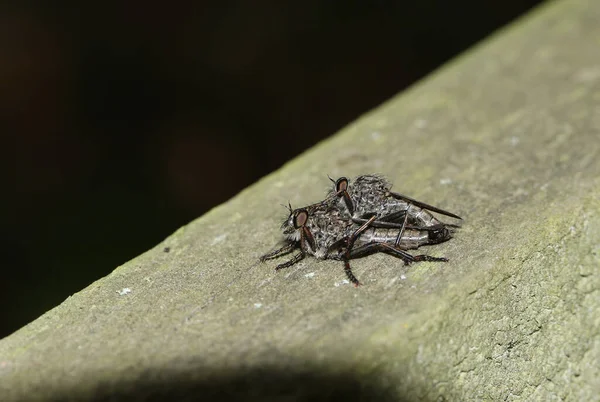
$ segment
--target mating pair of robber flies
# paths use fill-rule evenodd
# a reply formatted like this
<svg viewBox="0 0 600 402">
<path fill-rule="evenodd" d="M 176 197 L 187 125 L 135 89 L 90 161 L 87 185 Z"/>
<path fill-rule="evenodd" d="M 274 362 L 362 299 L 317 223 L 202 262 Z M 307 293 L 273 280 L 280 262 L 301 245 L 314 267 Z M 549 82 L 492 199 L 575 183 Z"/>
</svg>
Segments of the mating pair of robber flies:
<svg viewBox="0 0 600 402">
<path fill-rule="evenodd" d="M 352 272 L 349 260 L 379 252 L 383 252 L 401 259 L 407 264 L 417 261 L 449 261 L 445 258 L 434 257 L 427 255 L 411 255 L 407 251 L 425 245 L 437 244 L 451 239 L 449 227 L 455 226 L 440 222 L 431 212 L 435 212 L 457 219 L 462 219 L 454 214 L 391 191 L 391 184 L 381 175 L 361 175 L 350 181 L 344 177 L 334 180 L 330 178 L 334 185 L 323 201 L 301 208 L 293 209 L 289 206 L 290 215 L 281 226 L 285 239 L 285 244 L 280 248 L 262 256 L 260 261 L 265 261 L 298 251 L 290 260 L 276 266 L 277 271 L 291 266 L 302 260 L 308 254 L 320 259 L 343 260 L 347 277 L 356 286 L 361 285 Z"/>
</svg>

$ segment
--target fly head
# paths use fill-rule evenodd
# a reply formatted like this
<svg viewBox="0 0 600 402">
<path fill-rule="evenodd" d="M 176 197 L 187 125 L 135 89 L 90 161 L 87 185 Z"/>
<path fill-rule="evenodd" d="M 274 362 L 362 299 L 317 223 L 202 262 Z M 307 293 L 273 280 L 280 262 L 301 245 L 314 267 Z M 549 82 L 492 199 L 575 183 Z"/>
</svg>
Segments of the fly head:
<svg viewBox="0 0 600 402">
<path fill-rule="evenodd" d="M 349 184 L 349 180 L 345 177 L 341 177 L 336 180 L 329 178 L 334 184 L 334 191 L 329 193 L 329 197 L 337 197 L 344 204 L 340 207 L 346 208 L 347 212 L 352 216 L 354 213 L 355 207 L 351 197 L 348 191 Z"/>
<path fill-rule="evenodd" d="M 289 216 L 282 224 L 281 228 L 285 237 L 289 240 L 299 242 L 302 249 L 306 251 L 309 248 L 315 251 L 315 243 L 313 235 L 307 226 L 307 223 L 309 219 L 309 211 L 305 208 L 299 208 L 292 211 L 290 206 L 291 211 Z"/>
</svg>

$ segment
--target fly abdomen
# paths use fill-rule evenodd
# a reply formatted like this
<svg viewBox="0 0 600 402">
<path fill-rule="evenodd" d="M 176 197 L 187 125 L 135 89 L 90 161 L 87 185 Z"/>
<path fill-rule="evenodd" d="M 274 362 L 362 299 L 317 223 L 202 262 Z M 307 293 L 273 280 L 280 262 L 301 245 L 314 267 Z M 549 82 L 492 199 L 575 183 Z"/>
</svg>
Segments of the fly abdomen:
<svg viewBox="0 0 600 402">
<path fill-rule="evenodd" d="M 398 229 L 369 228 L 359 238 L 357 242 L 361 244 L 374 243 L 386 243 L 394 246 L 400 230 Z M 430 243 L 429 236 L 429 232 L 425 230 L 411 229 L 405 229 L 400 240 L 399 247 L 402 249 L 415 249 L 422 245 Z"/>
<path fill-rule="evenodd" d="M 451 238 L 450 232 L 444 225 L 440 225 L 439 228 L 423 229 L 405 229 L 398 244 L 399 248 L 404 250 L 415 249 L 424 245 L 435 244 L 443 242 Z M 400 232 L 398 229 L 369 228 L 362 233 L 357 241 L 357 244 L 380 243 L 385 243 L 394 245 Z"/>
<path fill-rule="evenodd" d="M 409 221 L 413 221 L 416 224 L 420 226 L 426 226 L 428 227 L 440 225 L 443 226 L 443 224 L 437 219 L 427 210 L 417 206 L 411 204 L 408 209 Z"/>
<path fill-rule="evenodd" d="M 409 229 L 405 229 L 403 233 L 399 243 L 399 247 L 403 249 L 415 249 L 422 245 L 429 244 L 429 232 L 425 230 Z M 395 243 L 396 237 L 393 238 Z M 396 229 L 396 236 L 398 232 Z"/>
</svg>

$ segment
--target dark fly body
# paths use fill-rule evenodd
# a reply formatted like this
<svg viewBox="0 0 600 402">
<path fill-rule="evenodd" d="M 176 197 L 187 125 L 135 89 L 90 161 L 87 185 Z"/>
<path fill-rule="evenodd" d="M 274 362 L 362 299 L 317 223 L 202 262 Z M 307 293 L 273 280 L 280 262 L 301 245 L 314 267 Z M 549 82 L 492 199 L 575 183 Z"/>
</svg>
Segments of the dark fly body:
<svg viewBox="0 0 600 402">
<path fill-rule="evenodd" d="M 342 177 L 334 181 L 334 189 L 328 193 L 327 198 L 338 196 L 340 207 L 346 211 L 346 216 L 352 219 L 357 223 L 362 223 L 372 216 L 377 216 L 376 221 L 400 222 L 406 219 L 408 227 L 413 226 L 420 228 L 445 226 L 430 211 L 461 220 L 460 216 L 403 195 L 391 191 L 391 185 L 383 176 L 370 174 L 359 176 L 350 182 L 347 178 Z"/>
<path fill-rule="evenodd" d="M 346 275 L 357 287 L 360 283 L 353 274 L 349 263 L 351 259 L 363 257 L 378 252 L 383 252 L 402 259 L 406 264 L 416 261 L 448 261 L 444 258 L 438 258 L 425 255 L 410 255 L 406 250 L 415 249 L 421 246 L 441 243 L 451 238 L 448 228 L 428 211 L 433 211 L 460 219 L 458 216 L 390 191 L 390 185 L 382 176 L 367 175 L 357 177 L 350 186 L 347 178 L 341 178 L 335 181 L 335 188 L 323 201 L 303 208 L 291 209 L 288 217 L 281 226 L 285 239 L 284 246 L 261 257 L 262 261 L 279 257 L 297 251 L 291 259 L 276 266 L 276 270 L 291 266 L 302 260 L 307 254 L 322 259 L 340 260 L 344 262 Z"/>
<path fill-rule="evenodd" d="M 290 214 L 281 225 L 281 229 L 285 238 L 285 244 L 281 248 L 260 257 L 263 261 L 279 257 L 298 249 L 298 253 L 290 260 L 277 266 L 276 270 L 288 267 L 303 259 L 308 254 L 320 259 L 335 259 L 337 250 L 330 249 L 331 245 L 338 244 L 343 244 L 343 240 L 351 234 L 355 225 L 352 221 L 342 216 L 342 212 L 337 207 L 337 202 L 335 198 L 330 197 L 319 203 L 305 207 L 292 210 L 290 206 Z"/>
</svg>

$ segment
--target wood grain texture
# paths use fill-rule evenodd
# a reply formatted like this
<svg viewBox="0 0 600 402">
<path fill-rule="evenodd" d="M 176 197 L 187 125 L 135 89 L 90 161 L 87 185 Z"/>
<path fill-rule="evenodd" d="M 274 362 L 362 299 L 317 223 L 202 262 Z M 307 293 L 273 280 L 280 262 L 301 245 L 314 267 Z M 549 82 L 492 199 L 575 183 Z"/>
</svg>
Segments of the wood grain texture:
<svg viewBox="0 0 600 402">
<path fill-rule="evenodd" d="M 177 232 L 151 250 L 115 269 L 0 343 L 0 401 L 95 400 L 159 400 L 166 395 L 184 400 L 335 400 L 509 400 L 600 400 L 600 33 L 600 2 L 581 0 L 551 2 L 511 25 L 406 91 Z M 450 263 L 418 263 L 408 267 L 388 255 L 375 255 L 352 262 L 364 286 L 357 289 L 346 283 L 340 262 L 308 259 L 290 269 L 275 273 L 272 264 L 257 261 L 280 237 L 279 225 L 288 212 L 278 204 L 304 205 L 320 200 L 331 184 L 326 177 L 352 176 L 375 171 L 390 177 L 396 191 L 458 213 L 465 221 L 451 241 L 427 249 L 429 254 L 449 257 Z"/>
</svg>

